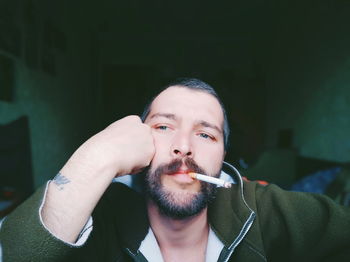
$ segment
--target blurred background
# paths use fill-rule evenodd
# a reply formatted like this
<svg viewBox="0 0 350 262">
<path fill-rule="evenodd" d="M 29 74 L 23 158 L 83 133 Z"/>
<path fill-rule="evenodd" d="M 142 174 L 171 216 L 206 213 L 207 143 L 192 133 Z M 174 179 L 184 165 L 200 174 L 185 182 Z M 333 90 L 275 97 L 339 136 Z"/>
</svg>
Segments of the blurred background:
<svg viewBox="0 0 350 262">
<path fill-rule="evenodd" d="M 3 209 L 8 208 L 8 200 L 21 201 L 37 188 L 53 177 L 81 143 L 112 122 L 127 115 L 140 113 L 147 102 L 161 86 L 177 77 L 197 77 L 214 86 L 226 105 L 232 132 L 229 151 L 226 160 L 237 165 L 248 179 L 261 179 L 289 189 L 303 178 L 316 174 L 316 182 L 326 188 L 340 174 L 346 170 L 350 155 L 350 0 L 292 0 L 182 1 L 140 0 L 118 1 L 105 0 L 97 1 L 0 0 L 0 184 L 2 189 Z"/>
</svg>

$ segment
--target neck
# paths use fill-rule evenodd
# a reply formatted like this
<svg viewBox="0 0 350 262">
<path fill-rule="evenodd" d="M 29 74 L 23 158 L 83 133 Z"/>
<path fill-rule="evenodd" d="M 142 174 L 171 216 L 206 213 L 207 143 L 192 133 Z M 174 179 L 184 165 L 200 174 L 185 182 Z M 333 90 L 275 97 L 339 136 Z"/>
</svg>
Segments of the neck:
<svg viewBox="0 0 350 262">
<path fill-rule="evenodd" d="M 166 216 L 160 212 L 157 206 L 154 202 L 150 201 L 148 203 L 148 214 L 151 228 L 155 235 L 159 245 L 162 252 L 162 254 L 164 250 L 175 249 L 181 249 L 181 250 L 190 248 L 192 249 L 196 247 L 202 247 L 206 248 L 208 238 L 209 228 L 207 217 L 207 208 L 203 209 L 200 213 L 194 216 L 188 218 L 182 219 L 174 219 Z"/>
</svg>

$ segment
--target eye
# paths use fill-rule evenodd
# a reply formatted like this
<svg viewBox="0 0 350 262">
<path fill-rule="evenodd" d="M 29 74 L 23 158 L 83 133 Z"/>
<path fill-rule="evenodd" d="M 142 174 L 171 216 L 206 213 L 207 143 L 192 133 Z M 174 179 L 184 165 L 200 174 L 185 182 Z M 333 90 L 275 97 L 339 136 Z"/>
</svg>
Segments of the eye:
<svg viewBox="0 0 350 262">
<path fill-rule="evenodd" d="M 215 138 L 214 137 L 209 135 L 205 133 L 199 133 L 199 135 L 201 138 L 215 140 Z"/>
<path fill-rule="evenodd" d="M 160 126 L 156 126 L 155 129 L 163 131 L 165 131 L 169 129 L 169 127 L 164 125 L 158 125 Z"/>
</svg>

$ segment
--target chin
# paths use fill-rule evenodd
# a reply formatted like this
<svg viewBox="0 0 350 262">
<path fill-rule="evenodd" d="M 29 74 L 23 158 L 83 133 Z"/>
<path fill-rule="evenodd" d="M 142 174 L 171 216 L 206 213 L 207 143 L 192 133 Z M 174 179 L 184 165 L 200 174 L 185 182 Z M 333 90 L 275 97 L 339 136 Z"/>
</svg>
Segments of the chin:
<svg viewBox="0 0 350 262">
<path fill-rule="evenodd" d="M 160 185 L 155 188 L 148 188 L 147 191 L 148 196 L 158 207 L 160 213 L 168 217 L 179 220 L 188 218 L 199 214 L 202 210 L 206 208 L 208 204 L 214 197 L 216 193 L 216 187 L 211 185 L 206 184 L 204 188 L 202 187 L 199 192 L 192 192 L 184 189 L 170 190 Z"/>
</svg>

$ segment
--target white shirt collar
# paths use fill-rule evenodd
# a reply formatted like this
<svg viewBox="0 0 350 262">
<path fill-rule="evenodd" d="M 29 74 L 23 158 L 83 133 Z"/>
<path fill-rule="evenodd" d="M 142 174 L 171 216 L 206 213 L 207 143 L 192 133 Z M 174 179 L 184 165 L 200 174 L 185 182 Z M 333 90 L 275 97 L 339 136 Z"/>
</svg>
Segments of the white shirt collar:
<svg viewBox="0 0 350 262">
<path fill-rule="evenodd" d="M 141 243 L 139 250 L 144 256 L 148 261 L 157 262 L 164 262 L 159 246 L 153 232 L 150 227 L 148 233 L 145 238 Z M 222 250 L 224 245 L 218 238 L 213 230 L 209 227 L 209 233 L 207 246 L 206 253 L 206 262 L 210 262 L 217 261 Z"/>
</svg>

